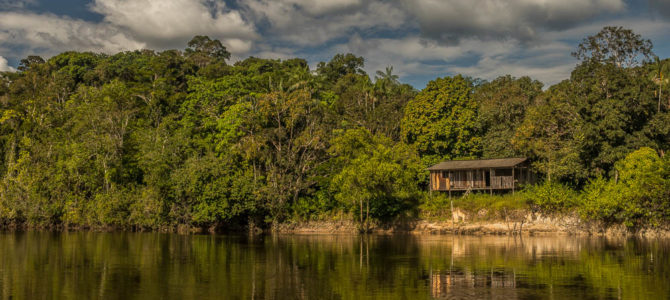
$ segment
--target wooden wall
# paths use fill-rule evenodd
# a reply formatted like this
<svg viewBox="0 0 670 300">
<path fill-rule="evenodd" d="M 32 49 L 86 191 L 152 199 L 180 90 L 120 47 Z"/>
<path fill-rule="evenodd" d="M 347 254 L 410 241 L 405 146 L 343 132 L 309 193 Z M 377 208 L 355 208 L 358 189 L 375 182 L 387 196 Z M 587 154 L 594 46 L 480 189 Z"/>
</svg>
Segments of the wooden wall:
<svg viewBox="0 0 670 300">
<path fill-rule="evenodd" d="M 479 169 L 444 171 L 431 171 L 430 176 L 430 189 L 435 191 L 464 190 L 470 189 L 475 190 L 492 189 L 490 190 L 509 189 L 516 189 L 520 184 L 535 183 L 535 174 L 531 172 L 528 167 L 518 167 L 516 168 Z"/>
</svg>

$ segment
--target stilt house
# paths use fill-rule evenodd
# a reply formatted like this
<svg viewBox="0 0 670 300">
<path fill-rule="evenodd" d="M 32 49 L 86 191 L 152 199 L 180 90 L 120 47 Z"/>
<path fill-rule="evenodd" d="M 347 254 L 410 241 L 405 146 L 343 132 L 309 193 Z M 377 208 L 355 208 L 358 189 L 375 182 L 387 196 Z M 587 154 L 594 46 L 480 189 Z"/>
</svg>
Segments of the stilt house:
<svg viewBox="0 0 670 300">
<path fill-rule="evenodd" d="M 530 170 L 527 158 L 504 158 L 500 159 L 467 160 L 455 161 L 447 161 L 439 163 L 428 168 L 430 172 L 430 191 L 447 191 L 488 190 L 492 192 L 498 190 L 509 190 L 514 191 L 521 184 L 534 183 L 536 179 L 536 175 Z"/>
</svg>

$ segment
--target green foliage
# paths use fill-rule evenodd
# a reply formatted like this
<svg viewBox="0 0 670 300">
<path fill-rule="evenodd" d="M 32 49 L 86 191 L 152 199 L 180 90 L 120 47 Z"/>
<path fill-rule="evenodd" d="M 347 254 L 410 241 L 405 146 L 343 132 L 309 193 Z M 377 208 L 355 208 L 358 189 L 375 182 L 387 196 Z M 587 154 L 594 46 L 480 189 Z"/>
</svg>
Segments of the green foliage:
<svg viewBox="0 0 670 300">
<path fill-rule="evenodd" d="M 518 212 L 522 213 L 528 209 L 527 198 L 525 194 L 521 193 L 509 193 L 500 195 L 496 194 L 492 195 L 487 192 L 473 193 L 464 196 L 458 195 L 454 195 L 452 199 L 445 193 L 435 193 L 425 196 L 420 207 L 420 214 L 423 218 L 439 220 L 443 221 L 452 220 L 451 205 L 455 210 L 459 210 L 467 214 L 470 218 L 492 220 L 490 219 L 500 220 L 513 215 Z"/>
<path fill-rule="evenodd" d="M 332 84 L 338 81 L 342 77 L 348 74 L 359 74 L 364 75 L 365 73 L 362 68 L 364 67 L 364 57 L 358 57 L 350 53 L 345 54 L 336 54 L 328 63 L 324 62 L 319 63 L 316 70 L 319 76 L 323 77 L 324 81 Z"/>
<path fill-rule="evenodd" d="M 330 184 L 330 188 L 337 200 L 351 212 L 358 216 L 360 222 L 367 221 L 371 218 L 380 219 L 388 219 L 412 208 L 415 204 L 418 194 L 418 182 L 425 181 L 418 156 L 408 147 L 402 144 L 394 144 L 387 138 L 372 135 L 364 129 L 346 130 L 333 139 L 329 152 L 336 158 L 334 164 L 340 171 L 335 173 Z"/>
<path fill-rule="evenodd" d="M 201 226 L 224 223 L 233 219 L 250 215 L 254 213 L 258 205 L 253 199 L 253 171 L 248 167 L 230 159 L 226 160 L 209 155 L 204 157 L 192 157 L 185 161 L 183 166 L 172 173 L 172 178 L 174 198 L 170 211 L 174 218 L 178 220 L 180 224 L 195 224 Z"/>
<path fill-rule="evenodd" d="M 648 148 L 641 148 L 627 156 L 616 164 L 617 177 L 607 180 L 600 178 L 592 181 L 585 189 L 583 196 L 583 206 L 581 210 L 584 217 L 600 220 L 610 223 L 619 222 L 629 227 L 637 228 L 647 225 L 658 225 L 668 220 L 670 214 L 670 161 L 659 157 L 655 150 Z"/>
<path fill-rule="evenodd" d="M 635 64 L 647 51 L 646 42 L 631 32 L 606 27 L 605 33 L 588 40 L 584 47 L 589 58 L 575 68 L 570 78 L 543 91 L 542 84 L 527 77 L 502 76 L 490 82 L 457 76 L 431 80 L 421 92 L 401 82 L 391 66 L 377 72 L 373 81 L 363 69 L 364 58 L 342 53 L 310 70 L 307 60 L 297 58 L 289 60 L 250 58 L 228 65 L 230 54 L 220 41 L 196 35 L 185 50 L 140 50 L 111 54 L 65 52 L 45 60 L 35 55 L 22 59 L 18 72 L 0 73 L 0 225 L 148 228 L 225 227 L 252 222 L 256 224 L 336 217 L 354 217 L 363 224 L 415 213 L 420 203 L 423 216 L 443 218 L 448 203 L 442 195 L 426 196 L 427 173 L 422 168 L 442 160 L 484 157 L 529 156 L 536 171 L 546 177 L 546 183 L 510 195 L 494 196 L 477 194 L 454 202 L 466 210 L 514 211 L 524 207 L 555 212 L 577 209 L 586 217 L 638 227 L 668 223 L 668 159 L 662 156 L 670 148 L 670 102 L 664 90 L 664 60 L 658 59 L 655 64 Z"/>
<path fill-rule="evenodd" d="M 430 81 L 427 85 L 414 99 L 407 103 L 401 125 L 401 133 L 404 141 L 415 147 L 426 165 L 449 159 L 469 157 L 475 157 L 480 154 L 481 138 L 476 135 L 476 126 L 477 108 L 476 103 L 472 99 L 472 83 L 463 77 L 459 76 L 440 78 Z"/>
<path fill-rule="evenodd" d="M 577 205 L 578 193 L 572 189 L 560 183 L 547 181 L 541 184 L 528 186 L 520 194 L 530 206 L 532 210 L 536 211 L 551 212 L 564 212 L 575 207 Z"/>
<path fill-rule="evenodd" d="M 478 104 L 478 113 L 477 117 L 479 133 L 482 137 L 482 156 L 486 158 L 499 158 L 520 156 L 524 153 L 513 146 L 512 142 L 515 132 L 522 123 L 526 115 L 526 110 L 534 104 L 536 97 L 542 93 L 542 83 L 531 79 L 529 77 L 515 78 L 508 75 L 483 84 L 476 88 L 473 97 Z"/>
<path fill-rule="evenodd" d="M 577 50 L 571 54 L 582 61 L 590 61 L 600 63 L 612 63 L 619 67 L 631 67 L 638 63 L 640 59 L 644 62 L 650 58 L 653 46 L 650 40 L 645 40 L 639 34 L 635 34 L 632 30 L 621 27 L 607 26 L 595 35 L 585 38 L 579 45 Z"/>
<path fill-rule="evenodd" d="M 451 206 L 452 199 L 449 198 L 448 194 L 444 193 L 424 193 L 421 198 L 421 202 L 419 206 L 419 217 L 426 219 L 439 220 L 450 220 L 452 216 L 451 211 Z"/>
<path fill-rule="evenodd" d="M 580 180 L 584 174 L 580 153 L 581 145 L 584 141 L 579 115 L 573 105 L 566 101 L 566 81 L 548 90 L 537 105 L 530 108 L 522 124 L 518 127 L 512 142 L 517 149 L 521 149 L 524 154 L 532 158 L 535 168 L 545 174 L 548 181 L 559 179 L 565 179 Z"/>
<path fill-rule="evenodd" d="M 518 193 L 516 194 L 492 195 L 485 193 L 474 193 L 467 196 L 457 198 L 454 202 L 455 207 L 466 211 L 473 215 L 475 215 L 481 212 L 485 212 L 488 217 L 504 217 L 504 215 L 507 211 L 518 210 L 526 208 L 524 201 L 524 197 Z"/>
</svg>

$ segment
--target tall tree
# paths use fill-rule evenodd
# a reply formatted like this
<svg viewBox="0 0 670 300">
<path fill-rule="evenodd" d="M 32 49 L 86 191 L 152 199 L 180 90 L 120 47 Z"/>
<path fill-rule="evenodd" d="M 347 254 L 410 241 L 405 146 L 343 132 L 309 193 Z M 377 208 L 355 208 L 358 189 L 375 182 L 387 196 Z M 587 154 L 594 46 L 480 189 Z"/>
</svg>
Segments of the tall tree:
<svg viewBox="0 0 670 300">
<path fill-rule="evenodd" d="M 326 145 L 324 129 L 318 121 L 322 118 L 322 107 L 310 97 L 309 92 L 305 90 L 297 90 L 289 93 L 283 92 L 275 92 L 261 95 L 256 99 L 252 99 L 251 108 L 245 119 L 245 123 L 240 129 L 247 133 L 242 139 L 241 144 L 252 164 L 258 168 L 265 181 L 264 185 L 258 190 L 260 198 L 266 201 L 266 207 L 270 214 L 270 220 L 274 223 L 278 222 L 287 216 L 287 208 L 294 203 L 315 184 L 313 173 L 316 167 L 323 162 Z"/>
<path fill-rule="evenodd" d="M 423 181 L 420 161 L 417 154 L 409 147 L 401 143 L 393 143 L 390 139 L 380 136 L 375 136 L 365 129 L 352 129 L 340 133 L 333 140 L 329 152 L 332 156 L 336 170 L 330 184 L 330 188 L 333 192 L 336 199 L 351 212 L 367 230 L 372 219 L 388 219 L 412 208 L 417 204 L 415 200 L 419 189 L 417 183 Z"/>
<path fill-rule="evenodd" d="M 569 82 L 565 81 L 553 87 L 539 99 L 537 105 L 530 107 L 522 123 L 517 129 L 512 142 L 515 147 L 533 159 L 535 168 L 542 173 L 546 174 L 548 180 L 585 180 L 585 175 L 581 158 L 581 153 L 583 138 L 581 131 L 581 120 L 577 108 L 569 102 L 566 94 L 569 90 Z"/>
<path fill-rule="evenodd" d="M 652 55 L 652 51 L 653 45 L 650 40 L 646 40 L 631 30 L 620 27 L 606 26 L 601 31 L 594 35 L 586 38 L 580 43 L 577 50 L 571 54 L 582 61 L 592 61 L 600 63 L 612 63 L 619 67 L 630 67 L 638 65 L 638 63 L 647 61 Z"/>
<path fill-rule="evenodd" d="M 334 85 L 340 78 L 348 74 L 359 74 L 364 75 L 365 73 L 363 69 L 364 65 L 364 58 L 355 56 L 354 54 L 349 53 L 345 54 L 337 54 L 328 62 L 320 62 L 317 66 L 316 72 L 320 76 L 327 82 Z"/>
<path fill-rule="evenodd" d="M 481 139 L 476 133 L 476 124 L 477 106 L 472 97 L 472 83 L 464 77 L 458 76 L 440 78 L 430 81 L 424 89 L 412 100 L 407 103 L 401 125 L 401 133 L 404 141 L 415 147 L 426 165 L 442 160 L 466 157 L 477 157 L 481 151 Z"/>
<path fill-rule="evenodd" d="M 670 72 L 670 64 L 667 59 L 662 61 L 658 56 L 656 56 L 653 63 L 651 68 L 652 70 L 650 75 L 651 79 L 658 87 L 658 91 L 657 93 L 658 97 L 658 101 L 657 112 L 660 112 L 661 108 L 661 101 L 662 97 L 663 87 L 665 85 L 669 82 L 668 76 L 668 72 Z M 670 108 L 670 101 L 667 106 Z"/>
<path fill-rule="evenodd" d="M 197 35 L 188 42 L 188 46 L 185 50 L 186 56 L 195 63 L 198 67 L 203 68 L 213 62 L 225 63 L 225 60 L 229 59 L 231 55 L 219 40 L 214 39 L 214 40 L 207 36 Z"/>
<path fill-rule="evenodd" d="M 508 75 L 497 78 L 490 82 L 484 83 L 477 87 L 473 96 L 478 105 L 478 127 L 479 133 L 482 137 L 482 156 L 488 158 L 510 157 L 520 155 L 520 149 L 515 149 L 511 142 L 517 128 L 523 122 L 527 109 L 533 105 L 536 97 L 542 93 L 542 83 L 527 77 L 515 78 Z"/>
</svg>

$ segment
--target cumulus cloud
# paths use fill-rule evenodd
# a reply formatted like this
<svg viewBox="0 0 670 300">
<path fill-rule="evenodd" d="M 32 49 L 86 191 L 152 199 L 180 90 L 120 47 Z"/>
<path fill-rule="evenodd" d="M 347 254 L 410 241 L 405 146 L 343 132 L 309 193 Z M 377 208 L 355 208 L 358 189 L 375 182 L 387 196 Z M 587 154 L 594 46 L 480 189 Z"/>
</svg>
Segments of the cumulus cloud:
<svg viewBox="0 0 670 300">
<path fill-rule="evenodd" d="M 576 66 L 576 62 L 569 54 L 569 47 L 559 43 L 554 49 L 553 46 L 527 49 L 519 48 L 515 49 L 516 53 L 508 53 L 501 55 L 483 55 L 475 64 L 464 66 L 454 66 L 449 68 L 450 72 L 464 74 L 469 76 L 491 80 L 497 77 L 508 74 L 516 77 L 527 76 L 541 81 L 548 85 L 554 84 L 568 78 L 572 69 Z M 520 57 L 517 53 L 523 53 Z"/>
<path fill-rule="evenodd" d="M 4 72 L 8 71 L 12 72 L 16 70 L 15 69 L 8 65 L 8 61 L 4 57 L 0 56 L 0 72 Z"/>
<path fill-rule="evenodd" d="M 48 14 L 39 14 L 15 12 L 0 12 L 0 42 L 5 50 L 8 48 L 21 49 L 19 55 L 24 56 L 28 54 L 49 55 L 68 50 L 75 50 L 113 53 L 125 50 L 143 48 L 146 44 L 135 40 L 112 26 L 102 23 L 100 24 Z"/>
<path fill-rule="evenodd" d="M 266 37 L 281 42 L 286 42 L 303 46 L 311 46 L 320 45 L 338 38 L 347 37 L 355 32 L 375 29 L 390 30 L 401 28 L 406 22 L 406 14 L 396 3 L 388 1 L 348 0 L 240 0 L 240 4 L 243 8 L 244 12 L 258 24 L 262 24 L 267 33 Z"/>
<path fill-rule="evenodd" d="M 435 40 L 454 43 L 463 38 L 475 37 L 485 39 L 491 39 L 512 38 L 524 41 L 535 40 L 539 33 L 545 30 L 559 30 L 571 28 L 602 14 L 620 12 L 625 9 L 625 3 L 621 0 L 483 0 L 479 1 L 463 0 L 402 0 L 404 6 L 414 17 L 424 35 Z"/>
<path fill-rule="evenodd" d="M 352 52 L 366 57 L 366 72 L 371 73 L 382 69 L 392 63 L 395 72 L 402 77 L 432 77 L 458 74 L 487 79 L 493 79 L 501 75 L 510 74 L 514 76 L 529 76 L 549 84 L 556 83 L 568 77 L 576 62 L 570 55 L 573 46 L 564 42 L 546 41 L 533 46 L 529 46 L 515 40 L 484 40 L 473 38 L 462 39 L 460 43 L 452 45 L 443 44 L 433 40 L 417 36 L 410 36 L 399 39 L 365 39 L 355 36 L 348 43 L 335 46 L 332 52 Z"/>
<path fill-rule="evenodd" d="M 330 13 L 342 11 L 354 8 L 360 7 L 362 3 L 362 0 L 287 0 L 283 3 L 294 5 L 295 7 L 304 11 L 311 15 L 315 16 Z"/>
<path fill-rule="evenodd" d="M 253 24 L 246 21 L 238 11 L 228 9 L 223 1 L 216 2 L 201 0 L 95 0 L 92 6 L 92 10 L 104 16 L 104 21 L 120 28 L 137 40 L 142 41 L 155 48 L 182 48 L 189 39 L 195 35 L 208 35 L 213 38 L 220 39 L 232 53 L 246 53 L 251 49 L 253 40 L 258 37 Z"/>
<path fill-rule="evenodd" d="M 47 56 L 67 50 L 93 51 L 110 53 L 141 48 L 161 50 L 171 48 L 182 49 L 193 35 L 203 34 L 218 39 L 231 51 L 233 60 L 251 55 L 268 58 L 306 57 L 312 66 L 319 60 L 326 60 L 336 53 L 351 52 L 366 57 L 366 70 L 371 74 L 390 65 L 404 79 L 421 86 L 424 82 L 415 78 L 431 78 L 459 73 L 489 79 L 506 74 L 518 76 L 530 75 L 551 85 L 567 77 L 576 62 L 569 54 L 583 37 L 596 33 L 605 25 L 615 25 L 630 28 L 669 50 L 670 44 L 664 41 L 670 26 L 669 18 L 645 18 L 628 11 L 624 0 L 383 0 L 91 0 L 87 8 L 101 15 L 101 21 L 86 21 L 75 18 L 29 12 L 37 0 L 0 0 L 0 53 L 14 60 L 29 54 Z M 670 16 L 668 0 L 648 0 L 649 15 Z"/>
<path fill-rule="evenodd" d="M 34 0 L 15 1 L 0 0 L 0 51 L 11 54 L 13 58 L 19 58 L 34 54 L 47 57 L 66 50 L 88 51 L 110 53 L 145 48 L 161 50 L 171 48 L 182 49 L 194 35 L 206 35 L 218 39 L 237 57 L 248 55 L 253 46 L 253 41 L 258 38 L 254 25 L 246 21 L 238 11 L 228 9 L 223 1 L 201 0 L 96 0 L 90 5 L 90 9 L 103 15 L 103 21 L 95 22 L 57 15 L 32 13 L 23 9 Z"/>
</svg>

